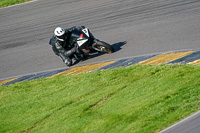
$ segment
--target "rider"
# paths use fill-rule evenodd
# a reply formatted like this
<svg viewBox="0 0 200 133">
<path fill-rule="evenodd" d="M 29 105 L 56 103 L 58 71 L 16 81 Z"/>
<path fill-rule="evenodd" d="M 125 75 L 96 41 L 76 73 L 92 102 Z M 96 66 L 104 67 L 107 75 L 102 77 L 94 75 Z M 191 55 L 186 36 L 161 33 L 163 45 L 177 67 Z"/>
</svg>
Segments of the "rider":
<svg viewBox="0 0 200 133">
<path fill-rule="evenodd" d="M 72 59 L 69 57 L 76 52 L 78 53 L 79 52 L 77 47 L 73 44 L 73 45 L 69 43 L 70 37 L 74 27 L 68 29 L 64 29 L 60 27 L 57 27 L 54 32 L 54 34 L 52 38 L 51 38 L 49 43 L 52 47 L 52 49 L 56 55 L 60 57 L 67 66 L 71 66 L 72 64 Z"/>
</svg>

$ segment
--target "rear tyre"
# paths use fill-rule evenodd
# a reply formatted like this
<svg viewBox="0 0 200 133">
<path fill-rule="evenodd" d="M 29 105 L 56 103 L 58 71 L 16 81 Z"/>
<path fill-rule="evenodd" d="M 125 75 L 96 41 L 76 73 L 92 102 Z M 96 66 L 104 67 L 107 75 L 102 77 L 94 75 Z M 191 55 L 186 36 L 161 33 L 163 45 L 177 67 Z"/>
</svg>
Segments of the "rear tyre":
<svg viewBox="0 0 200 133">
<path fill-rule="evenodd" d="M 105 42 L 101 41 L 97 41 L 96 45 L 95 43 L 95 48 L 99 50 L 100 52 L 104 52 L 108 54 L 110 54 L 114 52 L 114 48 L 112 46 Z"/>
</svg>

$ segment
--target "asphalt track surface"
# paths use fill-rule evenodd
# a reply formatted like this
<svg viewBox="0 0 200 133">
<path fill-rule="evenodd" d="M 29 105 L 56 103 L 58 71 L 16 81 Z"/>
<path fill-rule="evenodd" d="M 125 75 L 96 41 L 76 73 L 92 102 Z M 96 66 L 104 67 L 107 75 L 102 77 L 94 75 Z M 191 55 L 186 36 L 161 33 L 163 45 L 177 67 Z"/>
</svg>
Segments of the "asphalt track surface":
<svg viewBox="0 0 200 133">
<path fill-rule="evenodd" d="M 126 0 L 82 0 L 37 0 L 37 1 L 12 7 L 0 9 L 0 79 L 21 75 L 55 69 L 66 68 L 65 64 L 53 53 L 50 46 L 48 45 L 49 39 L 52 35 L 55 28 L 59 26 L 66 28 L 78 25 L 84 25 L 89 27 L 94 36 L 99 39 L 107 42 L 111 44 L 115 47 L 116 52 L 110 55 L 104 54 L 76 64 L 75 66 L 101 62 L 117 59 L 141 55 L 187 49 L 199 49 L 200 35 L 200 0 Z"/>
</svg>

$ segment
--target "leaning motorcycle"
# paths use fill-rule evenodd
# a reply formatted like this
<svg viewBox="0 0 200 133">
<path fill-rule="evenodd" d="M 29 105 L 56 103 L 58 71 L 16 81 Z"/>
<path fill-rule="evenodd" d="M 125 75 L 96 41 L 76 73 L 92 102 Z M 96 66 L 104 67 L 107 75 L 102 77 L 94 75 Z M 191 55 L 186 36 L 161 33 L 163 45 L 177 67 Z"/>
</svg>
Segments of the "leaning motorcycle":
<svg viewBox="0 0 200 133">
<path fill-rule="evenodd" d="M 80 58 L 81 57 L 88 57 L 90 54 L 98 52 L 101 52 L 109 54 L 113 52 L 114 52 L 114 48 L 112 46 L 105 42 L 99 40 L 95 38 L 87 27 L 82 26 L 80 27 L 75 27 L 72 32 L 69 42 L 73 45 L 77 45 L 74 47 L 77 47 L 79 51 L 78 53 L 75 53 L 69 57 L 72 59 L 76 59 L 75 60 Z"/>
</svg>

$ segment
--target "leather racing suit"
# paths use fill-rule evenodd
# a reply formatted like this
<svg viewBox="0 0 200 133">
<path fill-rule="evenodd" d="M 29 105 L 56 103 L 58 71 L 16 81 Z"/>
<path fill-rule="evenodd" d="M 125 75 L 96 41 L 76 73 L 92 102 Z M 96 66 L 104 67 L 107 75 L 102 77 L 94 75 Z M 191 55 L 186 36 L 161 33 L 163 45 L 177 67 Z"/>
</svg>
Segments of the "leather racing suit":
<svg viewBox="0 0 200 133">
<path fill-rule="evenodd" d="M 74 44 L 70 44 L 69 39 L 70 41 L 70 37 L 74 27 L 68 29 L 64 29 L 66 30 L 66 34 L 64 40 L 65 41 L 61 41 L 57 39 L 55 35 L 51 36 L 53 37 L 51 38 L 49 43 L 52 47 L 53 52 L 62 59 L 62 60 L 67 66 L 71 66 L 72 64 L 72 59 L 69 57 L 74 53 L 78 51 L 78 50 L 75 46 Z"/>
</svg>

